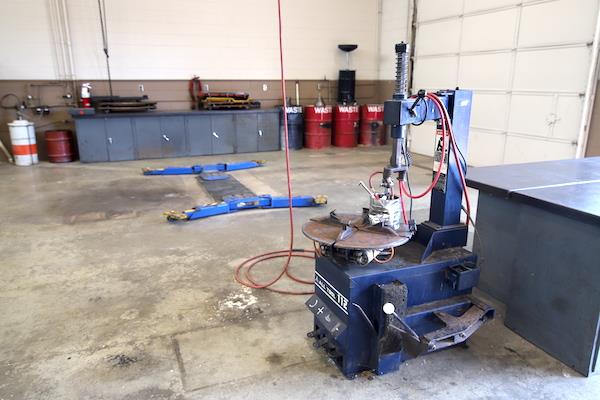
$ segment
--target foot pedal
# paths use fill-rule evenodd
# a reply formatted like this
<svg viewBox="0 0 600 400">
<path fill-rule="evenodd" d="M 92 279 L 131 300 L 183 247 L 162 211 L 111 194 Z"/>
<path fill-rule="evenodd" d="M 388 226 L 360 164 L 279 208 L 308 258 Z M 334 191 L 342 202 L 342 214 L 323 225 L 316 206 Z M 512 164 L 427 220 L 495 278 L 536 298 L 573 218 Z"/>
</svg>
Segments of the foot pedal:
<svg viewBox="0 0 600 400">
<path fill-rule="evenodd" d="M 430 350 L 437 350 L 464 342 L 466 340 L 487 321 L 493 318 L 494 314 L 494 310 L 489 306 L 480 302 L 473 302 L 470 308 L 460 316 L 454 316 L 445 312 L 434 312 L 434 315 L 438 318 L 445 324 L 444 328 L 425 334 L 423 337 L 426 341 Z"/>
</svg>

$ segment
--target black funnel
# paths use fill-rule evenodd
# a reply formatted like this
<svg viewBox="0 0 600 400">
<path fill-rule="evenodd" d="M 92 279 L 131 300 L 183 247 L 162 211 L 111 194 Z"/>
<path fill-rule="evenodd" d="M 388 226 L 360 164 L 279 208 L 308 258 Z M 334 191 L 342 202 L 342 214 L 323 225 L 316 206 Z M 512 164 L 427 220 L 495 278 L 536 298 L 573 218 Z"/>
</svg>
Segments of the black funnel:
<svg viewBox="0 0 600 400">
<path fill-rule="evenodd" d="M 341 50 L 345 52 L 350 52 L 356 49 L 357 49 L 358 45 L 354 44 L 339 44 L 338 47 Z"/>
<path fill-rule="evenodd" d="M 338 48 L 346 53 L 347 67 L 345 70 L 340 70 L 338 80 L 338 95 L 337 102 L 345 104 L 355 102 L 355 70 L 350 70 L 349 53 L 357 49 L 359 45 L 353 44 L 339 44 Z"/>
</svg>

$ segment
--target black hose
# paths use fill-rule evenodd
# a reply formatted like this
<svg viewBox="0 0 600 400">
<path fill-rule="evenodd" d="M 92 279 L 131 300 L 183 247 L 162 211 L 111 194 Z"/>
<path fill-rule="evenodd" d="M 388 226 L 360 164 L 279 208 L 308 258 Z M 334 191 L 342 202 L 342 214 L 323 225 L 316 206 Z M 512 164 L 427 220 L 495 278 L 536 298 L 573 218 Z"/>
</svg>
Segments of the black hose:
<svg viewBox="0 0 600 400">
<path fill-rule="evenodd" d="M 19 105 L 21 102 L 21 100 L 16 94 L 12 93 L 8 93 L 6 94 L 0 98 L 0 107 L 3 109 L 17 109 Z M 16 103 L 14 105 L 10 106 L 5 106 L 5 100 L 10 97 L 14 97 L 16 99 Z"/>
<path fill-rule="evenodd" d="M 100 20 L 100 24 L 102 36 L 103 44 L 103 50 L 105 54 L 107 71 L 108 78 L 109 90 L 111 98 L 113 97 L 113 93 L 111 73 L 109 60 L 108 41 L 107 36 L 106 15 L 105 0 L 98 0 L 98 4 Z"/>
</svg>

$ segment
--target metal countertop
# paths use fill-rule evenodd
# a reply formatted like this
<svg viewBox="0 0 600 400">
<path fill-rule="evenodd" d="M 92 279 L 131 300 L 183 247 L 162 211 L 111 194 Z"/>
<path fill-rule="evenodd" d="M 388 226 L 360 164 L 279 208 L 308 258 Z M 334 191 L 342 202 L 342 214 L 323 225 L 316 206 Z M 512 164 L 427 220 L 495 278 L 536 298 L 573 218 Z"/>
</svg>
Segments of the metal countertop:
<svg viewBox="0 0 600 400">
<path fill-rule="evenodd" d="M 75 111 L 70 111 L 71 116 L 76 119 L 119 118 L 143 117 L 186 116 L 211 115 L 243 114 L 268 113 L 279 113 L 282 107 L 273 107 L 275 108 L 270 108 L 230 110 L 190 110 L 168 111 L 157 111 L 157 110 L 141 112 L 111 112 L 113 113 L 97 112 L 92 115 L 80 115 Z"/>
<path fill-rule="evenodd" d="M 540 162 L 523 164 L 470 168 L 467 175 L 467 185 L 483 192 L 508 198 L 563 215 L 580 219 L 586 222 L 600 223 L 600 157 Z"/>
</svg>

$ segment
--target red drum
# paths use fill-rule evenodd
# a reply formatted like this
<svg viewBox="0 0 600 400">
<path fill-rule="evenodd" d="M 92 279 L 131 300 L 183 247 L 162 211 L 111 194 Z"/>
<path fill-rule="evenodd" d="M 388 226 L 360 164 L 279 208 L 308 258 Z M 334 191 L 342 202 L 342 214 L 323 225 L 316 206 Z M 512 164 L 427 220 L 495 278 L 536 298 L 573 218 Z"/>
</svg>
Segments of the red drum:
<svg viewBox="0 0 600 400">
<path fill-rule="evenodd" d="M 383 112 L 384 108 L 382 104 L 368 104 L 360 106 L 360 110 L 361 120 L 360 127 L 359 144 L 368 146 L 385 145 L 386 143 L 386 131 L 385 126 L 383 123 Z"/>
<path fill-rule="evenodd" d="M 50 130 L 45 132 L 45 138 L 48 154 L 48 158 L 50 162 L 57 163 L 72 162 L 74 159 L 73 133 L 69 130 Z"/>
<path fill-rule="evenodd" d="M 334 122 L 333 145 L 337 147 L 353 147 L 357 146 L 358 133 L 360 113 L 359 112 L 359 107 L 355 105 L 336 105 L 334 109 Z"/>
<path fill-rule="evenodd" d="M 305 138 L 304 143 L 304 147 L 311 149 L 319 149 L 329 147 L 331 143 L 332 111 L 332 106 L 327 106 L 319 107 L 312 105 L 304 107 Z"/>
</svg>

